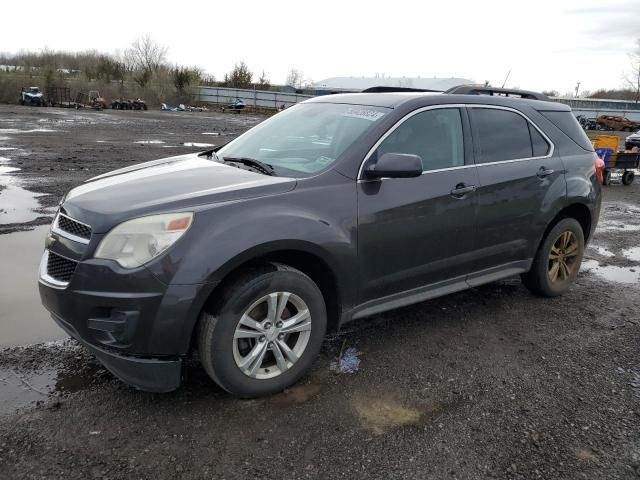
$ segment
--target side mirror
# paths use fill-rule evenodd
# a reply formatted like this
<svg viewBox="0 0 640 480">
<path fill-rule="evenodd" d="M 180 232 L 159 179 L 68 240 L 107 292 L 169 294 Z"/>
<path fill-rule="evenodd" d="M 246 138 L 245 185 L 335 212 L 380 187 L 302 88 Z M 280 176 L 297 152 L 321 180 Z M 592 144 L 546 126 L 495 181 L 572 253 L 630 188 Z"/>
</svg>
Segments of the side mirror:
<svg viewBox="0 0 640 480">
<path fill-rule="evenodd" d="M 385 177 L 392 178 L 408 178 L 421 176 L 423 172 L 422 160 L 419 155 L 396 153 L 386 153 L 378 158 L 377 162 L 368 164 L 363 171 L 366 178 L 373 179 Z"/>
</svg>

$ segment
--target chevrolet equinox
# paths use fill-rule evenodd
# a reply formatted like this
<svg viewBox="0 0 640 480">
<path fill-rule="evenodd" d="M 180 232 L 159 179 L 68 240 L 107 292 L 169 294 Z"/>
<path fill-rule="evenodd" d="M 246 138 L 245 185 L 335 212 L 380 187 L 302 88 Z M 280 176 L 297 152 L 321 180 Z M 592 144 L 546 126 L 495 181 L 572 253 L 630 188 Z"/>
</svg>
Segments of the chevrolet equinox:
<svg viewBox="0 0 640 480">
<path fill-rule="evenodd" d="M 247 398 L 279 392 L 297 381 L 315 360 L 326 332 L 337 330 L 346 322 L 519 274 L 525 286 L 536 294 L 548 297 L 564 294 L 576 279 L 586 244 L 596 226 L 601 201 L 595 166 L 596 154 L 569 107 L 535 93 L 463 86 L 444 93 L 410 92 L 368 92 L 315 97 L 276 114 L 229 143 L 210 151 L 147 162 L 98 176 L 71 190 L 62 200 L 48 235 L 39 273 L 41 300 L 58 324 L 93 353 L 117 377 L 141 390 L 164 392 L 179 387 L 184 359 L 195 351 L 208 375 L 226 391 Z"/>
</svg>

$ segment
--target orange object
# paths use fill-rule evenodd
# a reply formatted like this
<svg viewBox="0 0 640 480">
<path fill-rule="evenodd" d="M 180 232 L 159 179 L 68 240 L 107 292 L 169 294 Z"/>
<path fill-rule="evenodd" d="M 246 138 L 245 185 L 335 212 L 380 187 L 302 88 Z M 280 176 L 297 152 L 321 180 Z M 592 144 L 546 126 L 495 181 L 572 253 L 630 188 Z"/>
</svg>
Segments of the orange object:
<svg viewBox="0 0 640 480">
<path fill-rule="evenodd" d="M 620 150 L 620 137 L 613 135 L 598 135 L 593 141 L 592 139 L 592 144 L 594 148 L 609 148 L 613 149 L 613 152 L 616 153 Z"/>
</svg>

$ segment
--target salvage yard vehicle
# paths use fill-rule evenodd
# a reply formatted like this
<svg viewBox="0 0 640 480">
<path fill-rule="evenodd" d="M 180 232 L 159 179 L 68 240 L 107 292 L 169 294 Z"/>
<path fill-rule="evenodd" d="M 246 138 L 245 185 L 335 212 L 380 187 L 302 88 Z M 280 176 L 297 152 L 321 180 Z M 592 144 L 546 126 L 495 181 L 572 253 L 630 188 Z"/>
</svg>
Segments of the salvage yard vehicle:
<svg viewBox="0 0 640 480">
<path fill-rule="evenodd" d="M 33 86 L 28 88 L 22 87 L 20 97 L 20 105 L 39 106 L 46 106 L 46 103 L 43 94 L 38 87 Z"/>
<path fill-rule="evenodd" d="M 465 86 L 439 94 L 415 92 L 338 94 L 313 98 L 272 116 L 228 144 L 209 151 L 147 162 L 100 175 L 71 190 L 62 200 L 48 236 L 39 271 L 41 301 L 61 327 L 90 350 L 116 376 L 139 389 L 163 392 L 179 388 L 184 360 L 196 351 L 208 375 L 226 391 L 245 398 L 277 393 L 296 382 L 311 367 L 327 331 L 335 331 L 349 321 L 517 275 L 533 293 L 550 298 L 564 294 L 577 278 L 586 244 L 596 228 L 601 202 L 594 149 L 569 107 L 532 92 Z"/>
<path fill-rule="evenodd" d="M 145 101 L 139 98 L 135 99 L 117 99 L 112 101 L 110 105 L 111 109 L 128 110 L 148 110 L 148 107 Z"/>
<path fill-rule="evenodd" d="M 596 122 L 601 128 L 606 130 L 625 131 L 632 132 L 632 131 L 640 129 L 640 122 L 633 121 L 625 117 L 620 116 L 602 115 L 596 118 Z"/>
<path fill-rule="evenodd" d="M 75 104 L 76 108 L 88 107 L 97 110 L 107 108 L 107 101 L 102 97 L 98 91 L 90 91 L 86 93 L 79 92 L 76 97 L 76 101 Z"/>
<path fill-rule="evenodd" d="M 625 142 L 625 150 L 630 150 L 636 147 L 640 148 L 640 131 L 638 131 L 626 137 Z"/>
</svg>

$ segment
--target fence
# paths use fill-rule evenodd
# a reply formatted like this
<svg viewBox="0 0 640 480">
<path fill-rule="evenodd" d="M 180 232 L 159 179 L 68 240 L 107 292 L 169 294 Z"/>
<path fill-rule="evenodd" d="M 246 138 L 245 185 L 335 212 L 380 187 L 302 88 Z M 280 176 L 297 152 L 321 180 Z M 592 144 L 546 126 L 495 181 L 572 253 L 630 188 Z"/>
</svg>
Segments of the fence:
<svg viewBox="0 0 640 480">
<path fill-rule="evenodd" d="M 310 95 L 260 90 L 227 88 L 219 87 L 197 87 L 195 90 L 196 94 L 196 98 L 198 102 L 226 105 L 230 104 L 238 98 L 242 100 L 246 106 L 263 108 L 278 109 L 283 105 L 287 107 L 313 97 Z"/>
</svg>

